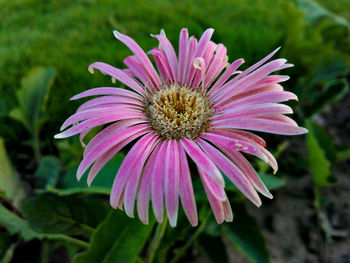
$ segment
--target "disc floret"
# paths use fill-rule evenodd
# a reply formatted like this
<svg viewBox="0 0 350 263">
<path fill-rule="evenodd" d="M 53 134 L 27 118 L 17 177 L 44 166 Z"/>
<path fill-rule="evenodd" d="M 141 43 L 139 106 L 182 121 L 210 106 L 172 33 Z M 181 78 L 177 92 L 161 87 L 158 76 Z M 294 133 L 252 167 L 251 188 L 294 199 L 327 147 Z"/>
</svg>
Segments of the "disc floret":
<svg viewBox="0 0 350 263">
<path fill-rule="evenodd" d="M 185 138 L 192 139 L 198 136 L 202 132 L 206 131 L 210 123 L 210 118 L 213 114 L 213 110 L 210 102 L 205 94 L 197 90 L 196 91 L 192 90 L 185 86 L 181 86 L 177 84 L 172 84 L 164 87 L 159 91 L 149 96 L 145 103 L 146 111 L 150 124 L 157 133 L 164 138 L 169 139 L 177 139 Z"/>
</svg>

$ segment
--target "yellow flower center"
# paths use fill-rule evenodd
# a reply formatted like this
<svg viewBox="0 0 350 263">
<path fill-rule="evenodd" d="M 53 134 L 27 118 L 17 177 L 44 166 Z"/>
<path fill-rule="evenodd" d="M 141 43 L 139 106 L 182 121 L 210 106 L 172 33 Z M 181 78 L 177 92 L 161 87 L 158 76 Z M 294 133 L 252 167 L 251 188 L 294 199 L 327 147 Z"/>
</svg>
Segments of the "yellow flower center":
<svg viewBox="0 0 350 263">
<path fill-rule="evenodd" d="M 194 91 L 186 87 L 180 86 L 177 84 L 173 84 L 164 87 L 163 89 L 149 96 L 145 103 L 146 114 L 153 129 L 161 136 L 168 139 L 179 139 L 184 138 L 192 139 L 198 136 L 202 132 L 206 131 L 210 123 L 210 118 L 214 112 L 211 107 L 211 104 L 207 97 L 204 93 L 198 91 Z"/>
</svg>

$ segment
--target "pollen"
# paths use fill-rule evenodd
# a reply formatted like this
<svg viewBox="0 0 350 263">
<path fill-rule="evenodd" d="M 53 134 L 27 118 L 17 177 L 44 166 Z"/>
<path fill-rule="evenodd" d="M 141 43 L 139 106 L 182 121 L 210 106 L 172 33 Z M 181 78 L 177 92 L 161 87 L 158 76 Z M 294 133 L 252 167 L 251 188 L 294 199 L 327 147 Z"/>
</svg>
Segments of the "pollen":
<svg viewBox="0 0 350 263">
<path fill-rule="evenodd" d="M 146 114 L 153 129 L 162 137 L 168 139 L 177 139 L 185 138 L 192 139 L 197 137 L 201 133 L 206 131 L 210 124 L 210 119 L 214 112 L 212 108 L 209 100 L 205 94 L 199 91 L 195 91 L 187 87 L 176 84 L 172 84 L 164 87 L 159 91 L 149 96 L 145 103 Z"/>
</svg>

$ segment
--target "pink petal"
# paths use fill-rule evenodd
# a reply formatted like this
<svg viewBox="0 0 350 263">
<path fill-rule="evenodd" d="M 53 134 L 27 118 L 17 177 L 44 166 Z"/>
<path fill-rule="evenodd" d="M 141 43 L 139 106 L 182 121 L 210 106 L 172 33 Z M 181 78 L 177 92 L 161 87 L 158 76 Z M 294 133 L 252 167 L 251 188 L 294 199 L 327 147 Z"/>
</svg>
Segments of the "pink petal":
<svg viewBox="0 0 350 263">
<path fill-rule="evenodd" d="M 192 57 L 189 62 L 188 72 L 186 83 L 187 86 L 191 86 L 193 78 L 195 71 L 194 67 L 192 66 L 195 58 L 200 57 L 202 57 L 204 53 L 212 35 L 214 31 L 214 29 L 207 29 L 203 34 L 200 39 L 196 47 Z"/>
<path fill-rule="evenodd" d="M 134 98 L 127 97 L 123 96 L 104 96 L 96 98 L 95 98 L 88 101 L 82 104 L 77 110 L 77 112 L 79 111 L 83 111 L 89 109 L 97 107 L 110 106 L 117 106 L 118 104 L 130 107 L 130 106 L 136 108 L 144 108 L 144 106 L 143 102 Z"/>
<path fill-rule="evenodd" d="M 208 68 L 210 64 L 214 54 L 215 49 L 216 51 L 217 46 L 214 42 L 210 41 L 202 57 L 203 59 L 203 65 L 205 66 L 200 66 L 200 68 L 204 68 L 204 70 L 200 70 L 200 72 L 196 71 L 192 84 L 192 88 L 197 88 L 202 81 L 201 87 L 201 90 L 205 90 L 207 88 L 208 84 L 206 81 Z M 194 64 L 196 64 L 196 59 L 195 57 Z M 203 83 L 205 83 L 205 86 L 203 86 Z"/>
<path fill-rule="evenodd" d="M 208 67 L 208 69 L 206 75 L 207 89 L 211 84 L 225 67 L 227 65 L 226 48 L 223 44 L 218 44 L 216 52 L 213 58 Z"/>
<path fill-rule="evenodd" d="M 194 194 L 192 184 L 191 176 L 188 165 L 186 154 L 182 146 L 178 144 L 180 163 L 180 197 L 184 211 L 190 222 L 192 226 L 196 226 L 198 223 L 198 219 L 196 206 Z"/>
<path fill-rule="evenodd" d="M 237 134 L 230 134 L 230 137 L 222 136 L 219 132 L 215 131 L 209 131 L 205 133 L 200 135 L 200 137 L 205 139 L 208 140 L 214 144 L 227 146 L 233 149 L 251 154 L 265 161 L 266 163 L 267 159 L 267 158 L 265 154 L 261 151 L 261 149 L 254 144 L 248 141 L 243 137 L 242 137 Z"/>
<path fill-rule="evenodd" d="M 186 67 L 185 68 L 182 81 L 183 85 L 187 85 L 187 83 L 186 81 L 189 75 L 190 70 L 194 70 L 192 60 L 193 62 L 192 58 L 197 45 L 198 45 L 198 42 L 196 38 L 192 36 L 189 39 L 188 49 L 187 56 L 185 64 Z"/>
<path fill-rule="evenodd" d="M 122 120 L 112 124 L 101 131 L 95 136 L 92 138 L 86 147 L 84 151 L 83 157 L 84 157 L 92 151 L 99 144 L 104 140 L 115 134 L 117 132 L 134 125 L 143 123 L 138 119 L 130 119 L 126 120 Z"/>
<path fill-rule="evenodd" d="M 210 98 L 212 98 L 216 96 L 218 94 L 217 91 L 221 89 L 222 85 L 228 80 L 240 65 L 244 63 L 244 59 L 238 59 L 232 63 L 228 68 L 215 83 L 209 91 L 208 93 L 210 96 Z"/>
<path fill-rule="evenodd" d="M 237 119 L 224 120 L 212 123 L 212 127 L 219 128 L 232 128 L 241 129 L 252 130 L 271 133 L 286 135 L 297 135 L 307 133 L 307 129 L 301 127 L 297 127 L 287 124 L 279 122 L 281 121 L 270 120 L 258 118 L 235 118 Z"/>
<path fill-rule="evenodd" d="M 205 172 L 203 172 L 200 168 L 199 170 L 200 178 L 201 178 L 203 185 L 204 188 L 214 215 L 216 220 L 218 224 L 221 224 L 224 220 L 224 213 L 223 202 L 215 198 L 211 191 L 209 190 L 206 179 L 205 181 L 204 179 L 205 177 Z"/>
<path fill-rule="evenodd" d="M 225 185 L 224 180 L 220 172 L 210 159 L 200 148 L 194 141 L 185 138 L 181 138 L 181 143 L 187 153 L 196 164 L 199 169 L 203 169 L 212 179 L 220 185 L 223 186 Z"/>
<path fill-rule="evenodd" d="M 212 117 L 212 121 L 217 121 L 227 119 L 233 119 L 239 117 L 253 117 L 262 116 L 270 114 L 289 114 L 293 113 L 293 111 L 289 106 L 281 104 L 275 103 L 262 103 L 264 104 L 242 105 L 225 111 L 221 114 L 217 114 L 216 116 Z"/>
<path fill-rule="evenodd" d="M 179 57 L 178 66 L 177 73 L 178 71 L 178 76 L 177 80 L 180 85 L 183 85 L 184 73 L 186 62 L 187 55 L 188 49 L 188 33 L 187 29 L 182 29 L 180 33 L 179 42 Z"/>
<path fill-rule="evenodd" d="M 148 53 L 153 55 L 158 67 L 162 73 L 164 81 L 165 82 L 175 83 L 174 77 L 171 70 L 170 66 L 164 53 L 158 48 L 155 48 L 148 52 Z"/>
<path fill-rule="evenodd" d="M 280 48 L 279 46 L 277 49 L 276 49 L 264 58 L 262 59 L 258 62 L 242 72 L 241 74 L 236 77 L 238 78 L 242 78 L 247 75 L 251 72 L 258 68 L 271 58 Z"/>
<path fill-rule="evenodd" d="M 297 96 L 294 94 L 290 92 L 284 91 L 271 91 L 257 90 L 248 94 L 243 94 L 238 97 L 238 96 L 229 100 L 227 100 L 222 104 L 225 105 L 218 108 L 221 110 L 225 110 L 233 108 L 234 106 L 251 104 L 258 103 L 277 103 L 290 100 L 297 100 Z"/>
<path fill-rule="evenodd" d="M 272 196 L 254 169 L 244 156 L 240 153 L 232 148 L 219 145 L 219 148 L 235 163 L 247 178 L 254 187 L 256 189 L 262 194 L 268 198 L 272 198 Z"/>
<path fill-rule="evenodd" d="M 167 147 L 167 142 L 166 140 L 164 141 L 160 141 L 158 148 L 159 147 L 160 148 L 158 153 L 156 162 L 154 165 L 152 177 L 152 183 L 151 187 L 152 203 L 153 211 L 157 221 L 160 223 L 163 221 L 164 207 L 164 180 L 165 158 Z"/>
<path fill-rule="evenodd" d="M 202 83 L 201 88 L 202 93 L 204 90 L 205 84 L 206 86 L 205 79 L 205 74 L 206 68 L 205 63 L 203 58 L 199 57 L 197 57 L 194 61 L 194 67 L 199 70 L 200 70 L 201 77 L 198 79 L 200 79 Z M 194 87 L 198 87 L 198 85 L 194 85 Z"/>
<path fill-rule="evenodd" d="M 165 157 L 164 172 L 164 185 L 165 201 L 167 213 L 169 218 L 169 222 L 172 227 L 176 226 L 178 211 L 179 186 L 180 169 L 179 158 L 179 153 L 177 143 L 175 140 L 168 140 L 168 143 Z"/>
<path fill-rule="evenodd" d="M 272 114 L 267 114 L 263 116 L 259 116 L 259 118 L 263 119 L 276 121 L 290 125 L 295 126 L 293 127 L 298 127 L 298 124 L 292 119 L 286 116 L 278 114 L 276 114 L 270 113 Z"/>
<path fill-rule="evenodd" d="M 212 130 L 213 129 L 209 129 L 211 130 L 218 133 L 219 134 L 230 137 L 231 136 L 239 135 L 244 137 L 249 140 L 253 141 L 259 144 L 264 147 L 266 146 L 266 142 L 260 137 L 250 132 L 239 130 L 230 129 L 226 128 L 219 128 Z"/>
<path fill-rule="evenodd" d="M 142 149 L 140 153 L 138 158 L 135 158 L 135 162 L 133 164 L 130 168 L 130 177 L 125 187 L 124 204 L 126 214 L 130 217 L 134 217 L 134 206 L 137 190 L 139 183 L 142 170 L 150 153 L 153 151 L 154 147 L 159 140 L 158 135 L 152 133 L 149 134 L 150 138 L 147 145 L 140 146 L 139 150 Z"/>
<path fill-rule="evenodd" d="M 141 65 L 143 65 L 146 71 L 150 77 L 154 86 L 159 88 L 161 87 L 161 83 L 157 73 L 154 68 L 151 62 L 145 53 L 141 48 L 134 40 L 127 36 L 122 34 L 115 30 L 113 32 L 116 38 L 122 42 L 135 54 L 139 61 Z"/>
<path fill-rule="evenodd" d="M 103 140 L 92 149 L 84 158 L 80 164 L 78 169 L 77 172 L 77 176 L 78 180 L 80 179 L 83 174 L 88 168 L 94 162 L 113 147 L 135 133 L 142 131 L 151 131 L 149 130 L 148 125 L 144 125 L 139 125 L 133 126 L 117 132 Z"/>
<path fill-rule="evenodd" d="M 211 133 L 213 133 L 231 138 L 231 137 L 236 138 L 240 138 L 241 140 L 245 140 L 246 142 L 251 144 L 259 150 L 264 156 L 263 160 L 269 164 L 274 170 L 274 172 L 276 172 L 278 168 L 277 163 L 275 159 L 271 153 L 265 149 L 259 141 L 255 138 L 251 137 L 252 134 L 244 131 L 241 131 L 229 129 L 216 129 L 211 131 Z M 225 147 L 227 147 L 228 143 L 227 145 L 221 143 L 220 146 Z M 214 143 L 218 145 L 219 141 L 215 141 Z M 246 135 L 243 133 L 247 133 L 251 135 Z"/>
<path fill-rule="evenodd" d="M 160 75 L 163 83 L 170 83 L 169 73 L 167 73 L 159 57 L 155 55 L 153 55 L 154 60 L 155 62 Z"/>
<path fill-rule="evenodd" d="M 89 66 L 89 70 L 92 71 L 94 67 L 95 68 L 101 71 L 102 73 L 107 74 L 114 78 L 118 80 L 138 93 L 142 95 L 146 95 L 144 89 L 136 80 L 132 78 L 121 70 L 105 63 L 101 62 L 95 62 Z"/>
<path fill-rule="evenodd" d="M 148 90 L 152 93 L 156 91 L 156 90 L 153 86 L 152 82 L 148 74 L 145 70 L 143 66 L 143 65 L 140 64 L 137 57 L 135 56 L 130 56 L 126 58 L 123 61 L 125 65 L 127 65 L 132 72 L 134 76 L 135 76 L 144 83 Z"/>
<path fill-rule="evenodd" d="M 247 179 L 241 171 L 224 155 L 218 150 L 212 146 L 208 143 L 201 139 L 199 139 L 198 142 L 205 152 L 224 173 L 235 185 L 235 186 L 257 206 L 261 206 L 261 201 L 258 195 L 255 190 Z"/>
<path fill-rule="evenodd" d="M 267 197 L 271 199 L 273 197 L 262 181 L 259 176 L 251 165 L 245 157 L 240 153 L 236 151 L 225 151 L 227 154 L 237 165 L 247 177 L 248 179 L 254 187 L 256 189 L 262 194 Z"/>
<path fill-rule="evenodd" d="M 144 130 L 136 133 L 135 133 L 119 143 L 101 156 L 101 157 L 97 159 L 91 168 L 88 175 L 87 182 L 89 187 L 98 173 L 111 158 L 115 156 L 118 152 L 128 144 L 138 137 L 139 137 L 150 131 Z"/>
<path fill-rule="evenodd" d="M 233 215 L 229 200 L 227 198 L 227 200 L 223 202 L 224 218 L 225 221 L 228 222 L 232 222 L 233 220 Z"/>
<path fill-rule="evenodd" d="M 138 192 L 137 205 L 137 209 L 140 220 L 145 224 L 149 224 L 149 220 L 148 216 L 149 210 L 149 203 L 151 194 L 152 180 L 152 176 L 153 170 L 157 160 L 158 153 L 160 148 L 160 144 L 156 145 L 154 150 L 151 154 L 145 166 L 144 170 L 142 174 L 141 180 Z"/>
<path fill-rule="evenodd" d="M 204 172 L 201 176 L 202 181 L 205 181 L 208 191 L 210 191 L 213 196 L 220 201 L 225 201 L 226 199 L 226 195 L 222 185 L 220 185 L 216 182 L 209 176 L 205 173 Z"/>
<path fill-rule="evenodd" d="M 220 91 L 223 94 L 218 98 L 215 100 L 219 103 L 227 99 L 227 95 L 233 96 L 233 95 L 237 94 L 241 91 L 243 91 L 248 87 L 255 84 L 255 83 L 259 81 L 271 73 L 279 69 L 286 61 L 285 59 L 277 59 L 275 60 L 270 62 L 258 69 L 252 73 L 238 80 L 233 81 L 235 78 L 224 85 Z"/>
<path fill-rule="evenodd" d="M 72 127 L 66 130 L 61 133 L 55 135 L 54 138 L 59 139 L 69 137 L 71 136 L 79 133 L 86 130 L 90 130 L 91 128 L 95 127 L 112 122 L 125 119 L 135 119 L 133 118 L 146 119 L 145 115 L 141 111 L 139 112 L 133 109 L 121 109 L 117 112 L 116 112 L 108 114 L 108 112 L 105 114 L 92 117 L 91 118 L 72 126 Z"/>
<path fill-rule="evenodd" d="M 163 50 L 172 73 L 172 77 L 173 76 L 175 80 L 177 76 L 177 59 L 175 51 L 169 40 L 163 35 L 151 35 L 158 39 L 161 49 Z"/>
<path fill-rule="evenodd" d="M 139 100 L 141 101 L 144 99 L 140 95 L 136 93 L 125 89 L 110 87 L 101 87 L 99 88 L 95 88 L 87 90 L 76 95 L 71 98 L 71 100 L 74 100 L 86 97 L 100 95 L 109 95 L 124 96 L 134 98 Z"/>
<path fill-rule="evenodd" d="M 124 159 L 114 180 L 111 192 L 110 199 L 110 203 L 112 207 L 116 208 L 121 198 L 124 189 L 129 179 L 133 173 L 133 169 L 135 168 L 135 164 L 138 162 L 139 158 L 142 159 L 143 154 L 149 154 L 150 150 L 153 146 L 155 142 L 155 137 L 153 133 L 149 133 L 137 141 L 130 150 Z M 137 165 L 138 170 L 140 165 Z M 142 151 L 139 150 L 142 149 Z"/>
</svg>

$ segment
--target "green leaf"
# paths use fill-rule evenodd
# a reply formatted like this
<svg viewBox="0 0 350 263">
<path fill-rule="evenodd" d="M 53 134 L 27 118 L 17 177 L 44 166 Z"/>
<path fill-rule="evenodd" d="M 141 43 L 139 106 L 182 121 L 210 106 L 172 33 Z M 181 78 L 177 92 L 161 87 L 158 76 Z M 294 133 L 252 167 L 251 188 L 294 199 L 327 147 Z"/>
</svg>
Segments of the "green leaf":
<svg viewBox="0 0 350 263">
<path fill-rule="evenodd" d="M 225 245 L 223 242 L 222 238 L 219 236 L 212 236 L 205 234 L 201 234 L 198 240 L 198 247 L 202 255 L 205 256 L 209 263 L 214 263 L 218 262 L 223 263 L 228 262 L 228 257 L 226 252 Z"/>
<path fill-rule="evenodd" d="M 48 99 L 50 89 L 53 83 L 56 73 L 55 69 L 50 67 L 46 68 L 40 67 L 36 67 L 31 70 L 21 81 L 21 87 L 16 93 L 19 102 L 19 106 L 10 112 L 10 117 L 11 117 L 23 123 L 30 133 L 38 134 L 41 115 L 41 111 L 45 111 L 46 103 Z"/>
<path fill-rule="evenodd" d="M 247 210 L 243 202 L 236 202 L 231 204 L 233 211 L 235 211 L 235 217 L 232 223 L 226 223 L 222 225 L 221 232 L 222 236 L 229 240 L 232 245 L 239 251 L 245 255 L 251 262 L 260 263 L 268 263 L 269 259 L 264 238 L 260 231 L 258 224 L 255 218 L 248 214 Z"/>
<path fill-rule="evenodd" d="M 35 192 L 42 194 L 45 193 L 51 193 L 55 194 L 59 196 L 66 196 L 79 194 L 80 195 L 96 195 L 94 194 L 109 195 L 110 193 L 110 187 L 98 187 L 100 186 L 85 187 L 87 188 L 81 187 L 82 188 L 76 187 L 65 189 L 59 189 L 49 186 L 48 185 L 46 189 L 40 189 Z"/>
<path fill-rule="evenodd" d="M 124 153 L 119 153 L 109 161 L 98 174 L 92 183 L 90 187 L 87 184 L 87 171 L 80 181 L 77 181 L 76 176 L 76 172 L 79 164 L 73 164 L 68 167 L 63 181 L 64 189 L 56 189 L 55 191 L 62 195 L 65 195 L 74 193 L 93 194 L 91 193 L 104 194 L 109 194 L 112 185 L 119 168 L 125 157 Z"/>
<path fill-rule="evenodd" d="M 12 243 L 11 239 L 11 235 L 7 232 L 0 231 L 0 262 L 2 258 L 3 259 L 7 251 L 10 247 Z"/>
<path fill-rule="evenodd" d="M 32 229 L 29 226 L 27 222 L 15 214 L 10 211 L 6 208 L 0 203 L 0 225 L 4 226 L 9 232 L 12 235 L 19 233 L 25 241 L 26 240 L 30 240 L 34 238 L 38 238 L 42 236 L 41 235 L 37 233 Z"/>
<path fill-rule="evenodd" d="M 322 19 L 327 18 L 332 19 L 337 25 L 346 27 L 350 28 L 350 25 L 348 21 L 344 18 L 335 14 L 324 8 L 321 4 L 316 1 L 312 0 L 297 0 L 298 6 L 301 9 L 306 12 L 306 19 L 313 25 L 318 22 Z"/>
<path fill-rule="evenodd" d="M 6 228 L 11 235 L 18 234 L 25 240 L 23 241 L 28 241 L 34 239 L 46 239 L 50 240 L 61 241 L 80 246 L 81 247 L 86 247 L 87 243 L 83 241 L 75 239 L 65 235 L 61 234 L 55 234 L 39 233 L 35 231 L 29 226 L 28 222 L 16 215 L 6 208 L 0 203 L 0 225 Z"/>
<path fill-rule="evenodd" d="M 0 117 L 3 117 L 7 115 L 7 107 L 5 101 L 6 100 L 2 97 L 4 96 L 1 96 L 2 94 L 0 93 Z"/>
<path fill-rule="evenodd" d="M 18 174 L 12 166 L 8 157 L 7 154 L 3 139 L 0 136 L 0 192 L 3 192 L 5 196 L 8 200 L 13 201 L 14 206 L 18 207 L 21 201 L 25 196 L 25 191 L 23 187 Z"/>
<path fill-rule="evenodd" d="M 257 173 L 267 188 L 268 189 L 270 190 L 275 189 L 281 187 L 286 183 L 285 179 L 276 176 L 265 174 L 267 173 L 259 172 Z M 225 190 L 234 192 L 238 191 L 238 189 L 226 176 L 225 179 Z"/>
<path fill-rule="evenodd" d="M 331 169 L 331 162 L 327 158 L 326 149 L 323 149 L 319 140 L 316 134 L 316 130 L 317 128 L 316 124 L 312 122 L 309 118 L 306 122 L 306 126 L 309 131 L 307 135 L 307 146 L 309 154 L 309 161 L 311 169 L 316 185 L 321 186 L 328 186 L 336 182 L 336 177 L 332 174 Z"/>
<path fill-rule="evenodd" d="M 318 93 L 310 104 L 306 104 L 302 107 L 305 117 L 309 117 L 319 112 L 325 107 L 331 103 L 338 100 L 344 96 L 344 95 L 348 90 L 348 84 L 346 80 L 347 79 L 338 79 L 340 80 L 335 80 L 327 83 L 323 89 L 321 93 Z"/>
<path fill-rule="evenodd" d="M 286 180 L 280 177 L 274 176 L 259 172 L 260 173 L 258 173 L 261 179 L 264 183 L 266 187 L 270 190 L 278 188 L 284 186 L 286 182 Z"/>
<path fill-rule="evenodd" d="M 104 203 L 101 200 L 81 198 L 77 196 L 59 196 L 48 193 L 46 194 L 42 194 L 28 200 L 23 204 L 22 211 L 24 216 L 28 221 L 33 229 L 39 232 L 46 233 L 60 233 L 70 235 L 82 235 L 89 236 L 98 224 L 106 215 L 108 209 Z"/>
<path fill-rule="evenodd" d="M 337 161 L 341 161 L 348 160 L 350 159 L 350 147 L 345 149 L 344 149 L 337 152 L 336 157 L 337 157 Z"/>
<path fill-rule="evenodd" d="M 35 173 L 39 187 L 42 188 L 49 186 L 55 186 L 56 184 L 61 167 L 61 162 L 57 157 L 53 156 L 43 156 L 40 161 L 39 166 Z"/>
<path fill-rule="evenodd" d="M 322 127 L 316 123 L 312 121 L 308 120 L 307 123 L 311 126 L 313 134 L 317 141 L 319 145 L 323 150 L 327 159 L 327 160 L 331 162 L 331 165 L 334 165 L 337 159 L 336 147 L 333 140 L 332 139 Z"/>
<path fill-rule="evenodd" d="M 87 251 L 77 255 L 73 260 L 73 263 L 112 263 L 116 262 L 121 263 L 129 263 L 134 262 L 145 244 L 152 230 L 153 222 L 149 225 L 144 225 L 137 219 L 132 219 L 127 217 L 124 212 L 113 210 L 98 227 L 94 233 L 91 240 L 91 245 Z"/>
</svg>

